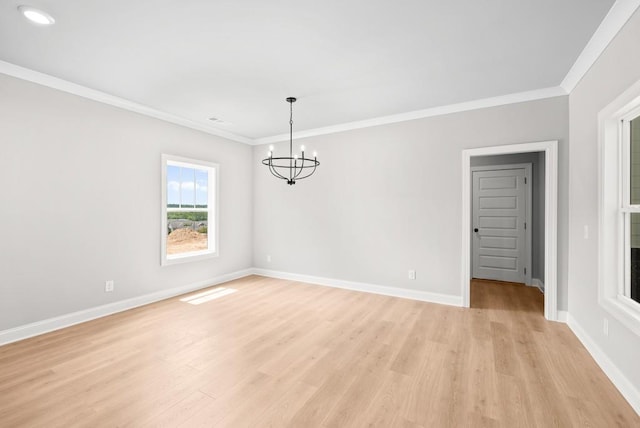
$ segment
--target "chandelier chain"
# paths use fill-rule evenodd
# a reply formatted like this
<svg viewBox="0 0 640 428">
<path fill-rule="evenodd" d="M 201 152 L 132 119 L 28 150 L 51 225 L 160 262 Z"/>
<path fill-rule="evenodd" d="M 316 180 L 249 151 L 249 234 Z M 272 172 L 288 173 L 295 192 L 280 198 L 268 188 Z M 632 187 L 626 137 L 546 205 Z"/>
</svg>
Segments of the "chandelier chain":
<svg viewBox="0 0 640 428">
<path fill-rule="evenodd" d="M 290 167 L 289 171 L 290 181 L 293 181 L 293 176 L 295 172 L 295 168 L 291 165 L 295 162 L 292 159 L 293 155 L 292 142 L 293 117 L 293 101 L 289 101 L 290 107 L 290 156 L 289 164 L 290 162 Z"/>
</svg>

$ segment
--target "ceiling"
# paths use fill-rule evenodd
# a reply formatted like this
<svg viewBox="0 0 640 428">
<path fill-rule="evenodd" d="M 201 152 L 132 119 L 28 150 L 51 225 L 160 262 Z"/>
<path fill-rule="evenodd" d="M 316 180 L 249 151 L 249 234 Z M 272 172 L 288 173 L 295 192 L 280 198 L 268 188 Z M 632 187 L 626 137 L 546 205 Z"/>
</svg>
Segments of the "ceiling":
<svg viewBox="0 0 640 428">
<path fill-rule="evenodd" d="M 293 0 L 266 1 L 262 0 L 29 0 L 26 4 L 45 10 L 57 20 L 55 26 L 41 27 L 31 24 L 16 10 L 21 1 L 7 0 L 0 3 L 0 60 L 110 94 L 192 122 L 254 140 L 288 133 L 288 95 L 300 99 L 294 106 L 295 131 L 308 130 L 486 98 L 559 86 L 615 1 L 611 0 L 485 0 L 481 1 L 385 0 L 315 1 Z M 227 123 L 212 124 L 210 117 L 220 118 Z"/>
</svg>

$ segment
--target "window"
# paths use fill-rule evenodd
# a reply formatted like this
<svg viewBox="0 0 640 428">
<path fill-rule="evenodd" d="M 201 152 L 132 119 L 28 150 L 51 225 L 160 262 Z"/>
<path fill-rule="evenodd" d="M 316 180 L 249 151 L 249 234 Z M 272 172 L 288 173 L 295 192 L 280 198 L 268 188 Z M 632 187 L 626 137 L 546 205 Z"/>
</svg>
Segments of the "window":
<svg viewBox="0 0 640 428">
<path fill-rule="evenodd" d="M 600 153 L 601 159 L 600 182 L 600 198 L 599 301 L 602 306 L 627 326 L 640 335 L 640 82 L 600 112 Z"/>
<path fill-rule="evenodd" d="M 217 255 L 217 176 L 218 166 L 209 162 L 162 155 L 162 265 L 170 264 L 201 259 Z"/>
<path fill-rule="evenodd" d="M 622 130 L 622 140 L 628 154 L 627 162 L 629 168 L 624 177 L 627 188 L 628 201 L 623 201 L 622 214 L 624 218 L 625 230 L 625 280 L 622 294 L 636 303 L 640 302 L 639 290 L 640 286 L 640 111 L 633 111 L 631 118 L 621 120 Z"/>
</svg>

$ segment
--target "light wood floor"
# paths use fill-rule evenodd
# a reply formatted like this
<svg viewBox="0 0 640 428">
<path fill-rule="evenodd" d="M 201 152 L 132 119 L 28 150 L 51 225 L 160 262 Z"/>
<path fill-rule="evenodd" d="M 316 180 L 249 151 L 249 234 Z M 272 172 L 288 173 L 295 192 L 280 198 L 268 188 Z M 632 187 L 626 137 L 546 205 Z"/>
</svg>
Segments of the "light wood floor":
<svg viewBox="0 0 640 428">
<path fill-rule="evenodd" d="M 226 284 L 239 292 L 196 306 L 172 299 L 6 346 L 0 348 L 0 427 L 107 426 L 151 427 L 155 426 L 288 427 L 447 427 L 470 426 L 505 427 L 640 426 L 640 420 L 565 325 L 544 321 L 542 296 L 535 288 L 474 280 L 471 310 L 252 276 Z"/>
</svg>

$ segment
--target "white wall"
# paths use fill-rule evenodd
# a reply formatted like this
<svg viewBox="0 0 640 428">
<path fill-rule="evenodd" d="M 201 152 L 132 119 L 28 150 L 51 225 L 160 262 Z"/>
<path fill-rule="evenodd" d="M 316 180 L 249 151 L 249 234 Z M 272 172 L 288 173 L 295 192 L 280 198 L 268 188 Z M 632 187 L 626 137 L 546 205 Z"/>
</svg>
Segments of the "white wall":
<svg viewBox="0 0 640 428">
<path fill-rule="evenodd" d="M 640 389 L 640 365 L 637 360 L 640 353 L 640 339 L 601 308 L 597 300 L 598 256 L 598 154 L 597 145 L 598 113 L 619 95 L 640 79 L 640 56 L 638 50 L 640 39 L 640 11 L 636 12 L 571 94 L 570 99 L 570 189 L 569 236 L 569 313 L 635 387 Z M 606 316 L 609 321 L 609 336 L 603 334 L 603 320 Z M 584 239 L 584 225 L 590 227 L 589 239 Z"/>
<path fill-rule="evenodd" d="M 532 196 L 532 219 L 529 220 L 532 234 L 532 264 L 531 269 L 532 277 L 542 281 L 544 280 L 544 219 L 545 208 L 544 199 L 545 165 L 544 152 L 533 152 L 527 153 L 471 157 L 471 166 L 489 166 L 528 163 L 532 163 L 532 178 L 531 182 Z"/>
<path fill-rule="evenodd" d="M 267 146 L 256 146 L 254 153 L 254 266 L 260 268 L 459 296 L 461 292 L 461 234 L 469 231 L 461 231 L 461 151 L 466 148 L 550 140 L 559 140 L 559 306 L 566 309 L 567 276 L 568 97 L 549 99 L 447 115 L 297 140 L 294 144 L 305 144 L 308 150 L 318 150 L 321 164 L 315 176 L 291 186 L 273 177 L 259 161 L 266 156 Z M 288 142 L 276 144 L 276 154 L 288 151 Z M 417 280 L 407 278 L 407 269 L 417 270 Z M 266 255 L 271 255 L 272 261 L 266 262 Z"/>
<path fill-rule="evenodd" d="M 0 74 L 0 175 L 2 206 L 0 223 L 0 331 L 44 319 L 112 302 L 189 284 L 251 267 L 252 224 L 251 220 L 252 152 L 251 147 L 133 113 Z M 220 257 L 208 261 L 160 267 L 160 153 L 167 153 L 220 163 Z M 115 293 L 104 294 L 104 282 L 108 279 L 115 279 Z"/>
</svg>

